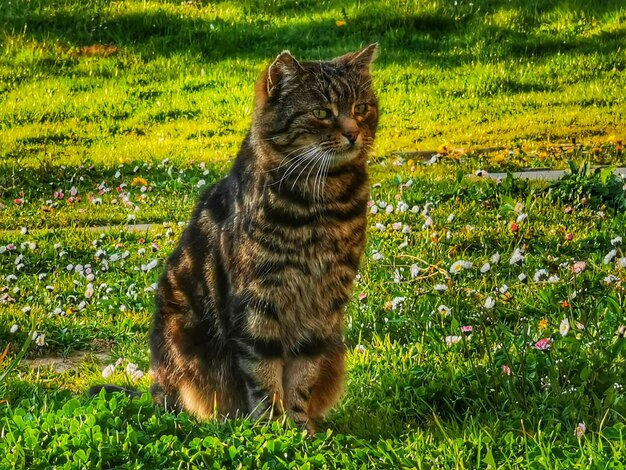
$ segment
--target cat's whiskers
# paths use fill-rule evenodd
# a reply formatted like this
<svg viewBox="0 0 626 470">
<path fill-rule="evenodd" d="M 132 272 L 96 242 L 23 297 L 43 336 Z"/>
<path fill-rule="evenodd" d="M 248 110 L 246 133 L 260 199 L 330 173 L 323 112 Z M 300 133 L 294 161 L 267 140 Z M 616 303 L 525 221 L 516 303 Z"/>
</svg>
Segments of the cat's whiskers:
<svg viewBox="0 0 626 470">
<path fill-rule="evenodd" d="M 320 204 L 323 200 L 323 196 L 325 187 L 327 172 L 329 166 L 332 159 L 332 151 L 330 150 L 323 154 L 322 161 L 319 168 L 318 173 L 316 177 L 316 194 L 315 198 Z"/>
<path fill-rule="evenodd" d="M 283 181 L 286 181 L 297 168 L 299 166 L 306 161 L 313 155 L 318 152 L 317 148 L 312 148 L 303 153 L 304 154 L 299 155 L 292 160 L 293 164 L 289 166 L 279 181 L 271 184 L 279 184 L 279 192 L 282 187 Z M 308 163 L 308 161 L 306 166 L 305 164 L 305 170 Z"/>
<path fill-rule="evenodd" d="M 304 167 L 295 179 L 291 187 L 291 190 L 293 190 L 298 182 L 298 181 L 300 177 L 303 173 L 309 166 L 310 164 L 315 165 L 319 150 L 315 148 L 315 151 L 312 156 Z M 306 184 L 306 179 L 305 182 Z"/>
<path fill-rule="evenodd" d="M 315 144 L 308 144 L 297 148 L 291 151 L 287 154 L 283 156 L 283 160 L 281 164 L 275 167 L 273 167 L 267 170 L 263 170 L 262 173 L 269 173 L 274 172 L 279 169 L 293 162 L 293 160 L 299 157 L 299 156 L 292 158 L 294 159 L 289 159 L 290 156 L 297 152 L 299 152 L 305 149 L 311 149 L 315 147 Z"/>
</svg>

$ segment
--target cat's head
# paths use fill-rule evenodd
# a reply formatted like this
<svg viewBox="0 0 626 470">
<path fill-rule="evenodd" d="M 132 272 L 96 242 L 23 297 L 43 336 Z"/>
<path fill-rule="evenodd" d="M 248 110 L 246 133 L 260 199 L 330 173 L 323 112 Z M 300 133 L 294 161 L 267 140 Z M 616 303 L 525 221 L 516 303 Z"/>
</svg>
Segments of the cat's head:
<svg viewBox="0 0 626 470">
<path fill-rule="evenodd" d="M 378 103 L 371 86 L 371 65 L 377 50 L 377 45 L 373 44 L 361 50 L 341 56 L 329 61 L 299 62 L 287 51 L 281 53 L 264 72 L 257 85 L 256 104 L 253 126 L 258 141 L 263 143 L 263 147 L 272 149 L 271 153 L 283 159 L 324 160 L 333 168 L 359 158 L 364 161 L 373 143 L 378 123 Z"/>
</svg>

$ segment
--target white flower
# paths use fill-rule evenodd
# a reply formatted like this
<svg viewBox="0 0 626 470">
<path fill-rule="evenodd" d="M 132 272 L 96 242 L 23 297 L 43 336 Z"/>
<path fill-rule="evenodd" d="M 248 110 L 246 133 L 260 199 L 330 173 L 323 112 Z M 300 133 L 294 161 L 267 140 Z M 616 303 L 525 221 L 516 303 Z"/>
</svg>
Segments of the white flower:
<svg viewBox="0 0 626 470">
<path fill-rule="evenodd" d="M 619 257 L 616 262 L 618 267 L 621 268 L 626 268 L 626 257 Z"/>
<path fill-rule="evenodd" d="M 500 260 L 500 255 L 498 251 L 491 256 L 490 260 L 492 264 L 498 264 Z"/>
<path fill-rule="evenodd" d="M 622 244 L 622 237 L 620 236 L 618 236 L 610 240 L 611 245 L 613 246 L 617 246 Z"/>
<path fill-rule="evenodd" d="M 517 265 L 522 263 L 524 259 L 522 252 L 519 248 L 516 248 L 509 261 L 510 266 L 511 265 Z"/>
<path fill-rule="evenodd" d="M 605 263 L 603 264 L 607 264 L 611 263 L 616 256 L 617 255 L 617 251 L 614 249 L 612 249 L 604 258 L 603 262 Z"/>
<path fill-rule="evenodd" d="M 562 320 L 559 327 L 560 334 L 563 336 L 565 336 L 569 333 L 570 329 L 570 324 L 568 319 L 566 318 Z"/>
<path fill-rule="evenodd" d="M 534 273 L 533 278 L 534 282 L 539 282 L 544 280 L 548 278 L 549 274 L 547 270 L 543 269 L 539 269 Z"/>
<path fill-rule="evenodd" d="M 37 346 L 42 347 L 46 345 L 45 339 L 45 335 L 43 334 L 38 334 L 35 339 L 35 342 Z"/>
<path fill-rule="evenodd" d="M 132 382 L 137 381 L 141 379 L 144 375 L 144 372 L 138 369 L 131 374 L 130 373 L 130 378 Z"/>
<path fill-rule="evenodd" d="M 398 205 L 398 211 L 401 212 L 405 212 L 409 210 L 409 207 L 407 203 L 405 202 L 400 202 Z"/>
<path fill-rule="evenodd" d="M 409 234 L 411 233 L 411 229 L 409 225 L 405 224 L 404 224 L 402 228 L 402 233 L 405 234 Z"/>
<path fill-rule="evenodd" d="M 197 185 L 196 183 L 197 188 L 201 188 L 201 187 L 206 185 L 206 181 L 204 179 L 200 179 L 197 183 Z"/>
<path fill-rule="evenodd" d="M 504 293 L 508 292 L 508 285 L 505 284 L 498 288 L 498 291 L 502 294 L 506 294 Z"/>
<path fill-rule="evenodd" d="M 382 254 L 377 251 L 374 251 L 372 255 L 372 257 L 375 261 L 379 261 L 383 259 L 384 258 Z"/>
<path fill-rule="evenodd" d="M 392 204 L 390 204 L 386 206 L 385 211 L 387 215 L 391 214 L 394 210 L 394 208 Z"/>
<path fill-rule="evenodd" d="M 519 214 L 524 210 L 524 206 L 523 203 L 519 202 L 517 202 L 514 208 L 514 211 Z"/>
<path fill-rule="evenodd" d="M 473 264 L 470 262 L 462 260 L 458 260 L 451 265 L 449 272 L 452 274 L 456 274 L 460 273 L 463 269 L 468 269 L 472 268 Z"/>
<path fill-rule="evenodd" d="M 583 272 L 586 268 L 586 262 L 584 261 L 577 261 L 570 268 L 574 274 L 579 274 Z"/>
<path fill-rule="evenodd" d="M 484 308 L 487 309 L 492 309 L 495 305 L 495 301 L 492 297 L 488 296 L 485 300 L 484 304 Z"/>
<path fill-rule="evenodd" d="M 386 231 L 386 225 L 385 225 L 381 223 L 376 223 L 375 226 L 379 231 L 384 232 Z"/>
<path fill-rule="evenodd" d="M 426 218 L 424 223 L 422 226 L 423 229 L 433 227 L 434 222 L 432 218 L 429 216 L 427 217 Z"/>
<path fill-rule="evenodd" d="M 109 364 L 104 368 L 102 372 L 102 377 L 105 379 L 109 379 L 107 378 L 111 377 L 115 370 L 115 365 L 113 364 Z"/>
<path fill-rule="evenodd" d="M 6 276 L 6 280 L 9 282 L 13 282 L 17 280 L 17 276 L 13 274 L 10 274 Z"/>
<path fill-rule="evenodd" d="M 392 224 L 392 228 L 397 231 L 402 229 L 402 222 L 395 222 Z"/>
<path fill-rule="evenodd" d="M 31 307 L 29 306 L 24 306 L 22 310 L 23 313 L 28 314 L 31 312 Z"/>
<path fill-rule="evenodd" d="M 405 299 L 405 297 L 395 297 L 392 301 L 392 310 L 395 310 L 404 303 Z"/>
<path fill-rule="evenodd" d="M 417 205 L 413 205 L 415 206 L 412 206 L 410 210 L 411 212 L 416 214 L 417 213 L 420 211 L 420 207 Z"/>
<path fill-rule="evenodd" d="M 443 284 L 436 284 L 434 287 L 435 290 L 441 293 L 442 292 L 446 291 L 448 289 L 447 285 Z"/>
<path fill-rule="evenodd" d="M 374 204 L 370 208 L 370 213 L 373 214 L 377 214 L 379 210 L 378 206 Z"/>
<path fill-rule="evenodd" d="M 447 316 L 450 314 L 451 310 L 452 309 L 442 304 L 438 308 L 438 312 L 443 316 Z"/>
<path fill-rule="evenodd" d="M 89 283 L 84 294 L 85 297 L 87 298 L 91 298 L 94 294 L 94 288 L 93 284 Z"/>
<path fill-rule="evenodd" d="M 455 335 L 445 336 L 445 341 L 447 346 L 450 347 L 455 344 L 461 341 L 462 341 L 463 338 L 464 337 Z"/>
<path fill-rule="evenodd" d="M 525 213 L 520 213 L 517 218 L 516 221 L 518 224 L 525 220 L 526 219 L 528 215 Z"/>
<path fill-rule="evenodd" d="M 556 283 L 560 281 L 560 277 L 558 275 L 554 274 L 555 275 L 551 275 L 548 279 L 548 282 L 551 283 Z"/>
<path fill-rule="evenodd" d="M 481 266 L 480 271 L 483 275 L 484 274 L 491 270 L 491 266 L 489 262 L 486 262 Z"/>
<path fill-rule="evenodd" d="M 19 328 L 20 327 L 16 324 L 13 324 L 9 330 L 11 334 L 13 334 L 17 332 Z"/>
<path fill-rule="evenodd" d="M 364 345 L 360 344 L 357 344 L 355 348 L 355 352 L 362 354 L 366 352 L 366 348 Z"/>
<path fill-rule="evenodd" d="M 447 217 L 447 222 L 450 223 L 454 220 L 455 215 L 456 214 L 452 213 Z"/>
<path fill-rule="evenodd" d="M 412 266 L 411 264 L 410 271 L 411 277 L 414 278 L 418 276 L 421 270 L 417 264 L 413 264 Z"/>
<path fill-rule="evenodd" d="M 527 278 L 527 277 L 525 273 L 520 273 L 518 276 L 519 281 L 521 282 L 525 282 Z"/>
</svg>

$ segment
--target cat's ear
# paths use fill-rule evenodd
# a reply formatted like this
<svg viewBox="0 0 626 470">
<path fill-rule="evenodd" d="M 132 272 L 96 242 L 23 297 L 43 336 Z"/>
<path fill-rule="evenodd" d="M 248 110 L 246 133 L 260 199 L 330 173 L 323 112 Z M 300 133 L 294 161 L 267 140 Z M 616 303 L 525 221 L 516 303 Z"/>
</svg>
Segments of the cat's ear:
<svg viewBox="0 0 626 470">
<path fill-rule="evenodd" d="M 267 70 L 266 77 L 266 91 L 268 96 L 273 96 L 288 82 L 303 72 L 302 67 L 289 51 L 283 51 L 274 61 Z"/>
<path fill-rule="evenodd" d="M 353 53 L 349 53 L 336 59 L 337 61 L 342 62 L 354 68 L 359 70 L 363 73 L 369 74 L 371 70 L 371 65 L 377 54 L 378 48 L 378 43 L 373 43 L 361 50 Z"/>
</svg>

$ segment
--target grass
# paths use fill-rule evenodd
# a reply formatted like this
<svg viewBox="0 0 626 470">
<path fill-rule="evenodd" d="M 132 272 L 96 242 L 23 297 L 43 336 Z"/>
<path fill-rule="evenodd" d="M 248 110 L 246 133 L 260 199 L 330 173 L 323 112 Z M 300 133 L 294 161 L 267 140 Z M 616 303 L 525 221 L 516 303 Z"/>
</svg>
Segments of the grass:
<svg viewBox="0 0 626 470">
<path fill-rule="evenodd" d="M 551 185 L 506 178 L 501 183 L 470 177 L 479 167 L 490 170 L 549 165 L 567 167 L 566 160 L 623 164 L 624 62 L 623 36 L 626 11 L 620 2 L 535 1 L 383 2 L 135 2 L 13 1 L 4 3 L 0 26 L 0 250 L 0 353 L 0 375 L 31 337 L 26 360 L 0 381 L 0 468 L 585 468 L 621 468 L 625 453 L 624 286 L 626 275 L 624 196 L 623 182 L 606 172 L 593 173 L 577 163 L 564 179 Z M 247 420 L 199 422 L 185 414 L 167 414 L 152 406 L 148 395 L 133 401 L 122 396 L 86 398 L 85 389 L 104 380 L 101 369 L 120 360 L 107 381 L 148 389 L 149 379 L 133 372 L 148 369 L 147 337 L 153 305 L 153 286 L 202 188 L 224 176 L 249 124 L 254 82 L 264 65 L 283 48 L 303 58 L 331 57 L 374 40 L 382 45 L 374 76 L 384 112 L 376 150 L 369 166 L 372 182 L 369 240 L 355 291 L 346 313 L 349 374 L 346 395 L 317 436 L 309 440 L 287 422 L 252 423 Z M 441 147 L 443 143 L 466 147 L 501 144 L 508 150 L 489 154 L 444 155 L 434 166 L 390 155 L 392 151 Z M 154 222 L 150 230 L 137 232 L 116 228 L 94 233 L 89 225 Z M 67 372 L 31 367 L 34 360 L 59 361 L 76 361 Z M 561 152 L 549 146 L 574 139 L 581 145 Z M 510 263 L 518 249 L 524 260 Z"/>
</svg>

